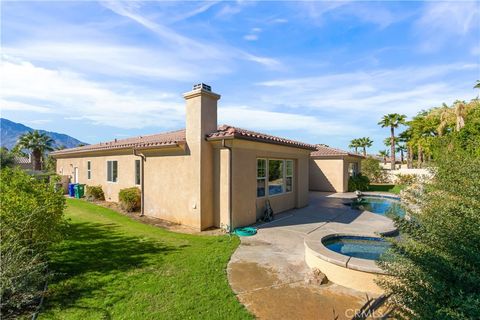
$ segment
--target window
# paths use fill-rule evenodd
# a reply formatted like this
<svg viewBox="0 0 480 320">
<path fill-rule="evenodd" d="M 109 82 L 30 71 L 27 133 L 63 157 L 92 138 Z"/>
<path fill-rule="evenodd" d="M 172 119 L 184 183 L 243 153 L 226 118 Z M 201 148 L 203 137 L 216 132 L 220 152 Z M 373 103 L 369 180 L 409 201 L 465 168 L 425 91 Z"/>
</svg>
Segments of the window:
<svg viewBox="0 0 480 320">
<path fill-rule="evenodd" d="M 140 160 L 135 160 L 135 183 L 136 185 L 140 185 L 141 181 L 141 164 Z"/>
<path fill-rule="evenodd" d="M 257 159 L 257 197 L 271 196 L 285 193 L 289 193 L 293 191 L 294 175 L 294 160 L 266 159 Z"/>
<path fill-rule="evenodd" d="M 87 179 L 91 179 L 91 161 L 87 161 Z"/>
<path fill-rule="evenodd" d="M 293 188 L 293 160 L 286 160 L 286 192 L 292 192 Z"/>
<path fill-rule="evenodd" d="M 349 163 L 349 176 L 351 177 L 355 177 L 358 173 L 358 163 L 354 162 L 356 163 Z"/>
<path fill-rule="evenodd" d="M 257 159 L 257 197 L 263 197 L 265 196 L 266 180 L 266 159 Z"/>
<path fill-rule="evenodd" d="M 118 161 L 107 161 L 107 181 L 112 182 L 117 182 L 118 172 Z"/>
<path fill-rule="evenodd" d="M 269 160 L 268 163 L 269 167 L 268 180 L 268 195 L 274 195 L 279 194 L 284 192 L 284 160 Z"/>
</svg>

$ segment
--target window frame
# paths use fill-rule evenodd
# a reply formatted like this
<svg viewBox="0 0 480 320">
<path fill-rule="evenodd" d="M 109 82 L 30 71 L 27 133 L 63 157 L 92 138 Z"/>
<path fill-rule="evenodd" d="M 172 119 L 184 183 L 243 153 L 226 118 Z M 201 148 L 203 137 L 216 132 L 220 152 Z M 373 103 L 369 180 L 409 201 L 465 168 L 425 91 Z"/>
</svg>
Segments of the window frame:
<svg viewBox="0 0 480 320">
<path fill-rule="evenodd" d="M 118 183 L 118 160 L 107 160 L 107 179 L 107 183 Z M 116 163 L 116 173 L 115 180 L 113 180 L 113 177 L 114 167 L 113 163 Z M 110 172 L 109 167 L 109 163 L 111 163 L 111 176 L 112 180 L 109 180 L 109 176 Z"/>
<path fill-rule="evenodd" d="M 268 179 L 268 170 L 267 172 L 268 164 L 268 159 L 266 158 L 257 158 L 256 161 L 256 170 L 257 194 L 256 198 L 263 198 L 268 196 Z M 264 182 L 264 194 L 263 196 L 259 196 L 258 193 L 258 182 L 259 180 L 263 180 Z M 258 165 L 259 161 L 264 161 L 265 166 L 264 169 L 264 175 L 265 176 L 261 177 L 258 175 L 259 169 L 258 171 L 259 167 Z"/>
<path fill-rule="evenodd" d="M 295 159 L 285 159 L 260 157 L 256 158 L 257 162 L 256 166 L 257 172 L 256 171 L 257 185 L 257 194 L 256 199 L 269 198 L 288 194 L 293 193 L 295 189 L 294 185 L 295 177 Z M 270 176 L 269 167 L 269 161 L 283 161 L 283 177 L 282 175 L 283 182 L 282 187 L 283 185 L 283 192 L 275 194 L 270 194 L 269 185 L 269 174 Z M 266 165 L 265 172 L 265 177 L 258 177 L 258 160 L 264 160 Z M 265 188 L 265 194 L 262 196 L 258 196 L 258 180 L 264 180 Z M 287 178 L 291 178 L 292 182 L 290 191 L 287 191 Z M 287 174 L 287 165 L 288 161 L 292 163 L 291 174 Z"/>
<path fill-rule="evenodd" d="M 87 162 L 87 179 L 90 180 L 91 180 L 91 162 L 89 159 Z"/>
<path fill-rule="evenodd" d="M 141 164 L 142 166 L 141 161 L 140 159 L 135 159 L 134 162 L 134 184 L 137 186 L 141 185 Z M 138 177 L 138 184 L 137 181 L 137 175 Z M 138 164 L 138 168 L 137 167 L 137 162 Z M 137 173 L 137 168 L 138 170 L 138 172 Z"/>
</svg>

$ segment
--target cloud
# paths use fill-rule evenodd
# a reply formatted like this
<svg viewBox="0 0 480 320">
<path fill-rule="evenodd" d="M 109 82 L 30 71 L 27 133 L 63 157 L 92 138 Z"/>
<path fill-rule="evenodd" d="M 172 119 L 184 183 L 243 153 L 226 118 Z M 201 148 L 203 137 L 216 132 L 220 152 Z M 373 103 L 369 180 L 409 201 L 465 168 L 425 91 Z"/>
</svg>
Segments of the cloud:
<svg viewBox="0 0 480 320">
<path fill-rule="evenodd" d="M 256 34 L 248 34 L 244 36 L 243 39 L 249 41 L 254 41 L 258 40 L 258 35 Z"/>
<path fill-rule="evenodd" d="M 480 30 L 480 5 L 475 1 L 467 2 L 460 1 L 456 2 L 432 2 L 426 3 L 423 11 L 420 17 L 415 24 L 415 31 L 421 38 L 421 49 L 425 51 L 431 51 L 436 50 L 444 46 L 449 45 L 453 42 L 458 42 L 470 37 L 471 35 L 473 43 L 478 43 L 478 37 Z"/>
<path fill-rule="evenodd" d="M 160 23 L 148 18 L 143 14 L 139 12 L 140 5 L 136 3 L 117 1 L 102 2 L 104 6 L 121 16 L 131 19 L 156 34 L 169 45 L 171 50 L 187 59 L 193 60 L 214 61 L 218 64 L 222 64 L 233 61 L 238 58 L 252 61 L 270 68 L 272 65 L 273 58 L 268 58 L 258 57 L 253 54 L 237 48 L 226 45 L 219 44 L 213 45 L 205 43 L 183 35 Z M 240 3 L 239 8 L 244 4 Z M 279 64 L 278 60 L 276 63 Z"/>
<path fill-rule="evenodd" d="M 183 126 L 184 110 L 183 101 L 178 100 L 170 93 L 154 92 L 136 87 L 113 83 L 99 83 L 88 80 L 76 73 L 70 71 L 51 69 L 36 66 L 29 62 L 24 62 L 4 60 L 2 64 L 2 108 L 12 109 L 26 111 L 44 113 L 55 113 L 71 119 L 85 119 L 95 124 L 127 129 L 153 126 L 167 128 L 177 128 Z"/>
<path fill-rule="evenodd" d="M 263 103 L 280 107 L 285 105 L 296 108 L 307 108 L 315 110 L 346 112 L 375 112 L 376 116 L 388 112 L 396 112 L 400 111 L 413 115 L 421 109 L 431 107 L 460 98 L 467 99 L 473 95 L 470 84 L 453 81 L 446 83 L 443 79 L 448 76 L 452 80 L 456 75 L 470 72 L 474 74 L 479 66 L 475 64 L 460 64 L 437 65 L 421 67 L 405 67 L 401 68 L 331 74 L 322 76 L 272 80 L 259 83 L 257 84 L 270 90 L 262 91 L 260 98 Z"/>
<path fill-rule="evenodd" d="M 256 130 L 262 132 L 284 132 L 302 134 L 308 134 L 313 142 L 315 137 L 326 136 L 345 135 L 345 131 L 352 132 L 359 131 L 355 127 L 344 123 L 340 123 L 336 121 L 332 121 L 320 120 L 314 116 L 274 111 L 264 110 L 255 107 L 242 105 L 243 106 L 226 106 L 219 109 L 219 123 L 224 123 L 248 129 Z"/>
</svg>

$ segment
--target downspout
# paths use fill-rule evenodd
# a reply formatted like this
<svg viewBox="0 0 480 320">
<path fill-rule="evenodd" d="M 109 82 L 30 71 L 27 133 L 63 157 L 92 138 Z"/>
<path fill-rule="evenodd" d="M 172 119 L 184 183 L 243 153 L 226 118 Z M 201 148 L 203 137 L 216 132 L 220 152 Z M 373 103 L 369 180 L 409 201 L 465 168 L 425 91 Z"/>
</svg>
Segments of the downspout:
<svg viewBox="0 0 480 320">
<path fill-rule="evenodd" d="M 144 215 L 144 163 L 146 160 L 146 156 L 143 154 L 139 154 L 136 149 L 133 149 L 133 154 L 136 156 L 141 157 L 141 169 L 140 167 L 141 175 L 141 199 L 141 212 L 140 216 L 143 217 Z"/>
<path fill-rule="evenodd" d="M 225 139 L 222 139 L 222 148 L 225 148 L 229 150 L 229 201 L 229 207 L 228 211 L 229 217 L 229 232 L 232 233 L 233 231 L 233 222 L 232 209 L 233 205 L 232 200 L 232 185 L 233 176 L 232 174 L 233 170 L 232 165 L 233 159 L 232 154 L 233 152 L 232 147 L 226 145 L 225 143 Z"/>
</svg>

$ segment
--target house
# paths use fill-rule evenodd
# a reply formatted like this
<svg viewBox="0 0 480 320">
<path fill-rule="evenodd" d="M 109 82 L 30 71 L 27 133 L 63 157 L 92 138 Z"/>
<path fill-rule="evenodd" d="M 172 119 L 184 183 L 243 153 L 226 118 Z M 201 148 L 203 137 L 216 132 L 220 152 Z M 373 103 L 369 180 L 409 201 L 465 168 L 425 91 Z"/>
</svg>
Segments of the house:
<svg viewBox="0 0 480 320">
<path fill-rule="evenodd" d="M 320 144 L 316 144 L 316 151 L 311 152 L 309 173 L 310 177 L 309 182 L 309 189 L 316 191 L 343 192 L 348 192 L 348 180 L 350 176 L 353 176 L 359 173 L 361 169 L 361 161 L 364 157 L 356 153 L 352 153 Z"/>
<path fill-rule="evenodd" d="M 183 95 L 186 103 L 186 127 L 182 130 L 136 137 L 57 151 L 50 153 L 57 161 L 57 174 L 71 176 L 73 182 L 91 185 L 101 185 L 108 201 L 118 201 L 118 194 L 121 189 L 137 185 L 142 191 L 142 214 L 183 224 L 202 230 L 212 227 L 236 227 L 252 224 L 263 215 L 267 199 L 275 213 L 306 206 L 308 202 L 310 153 L 317 148 L 313 145 L 226 125 L 217 126 L 217 102 L 220 98 L 208 85 L 199 84 Z"/>
<path fill-rule="evenodd" d="M 14 165 L 20 167 L 21 169 L 28 170 L 33 170 L 34 168 L 34 166 L 32 160 L 31 154 L 28 154 L 28 156 L 23 156 L 15 155 L 14 158 Z"/>
</svg>

